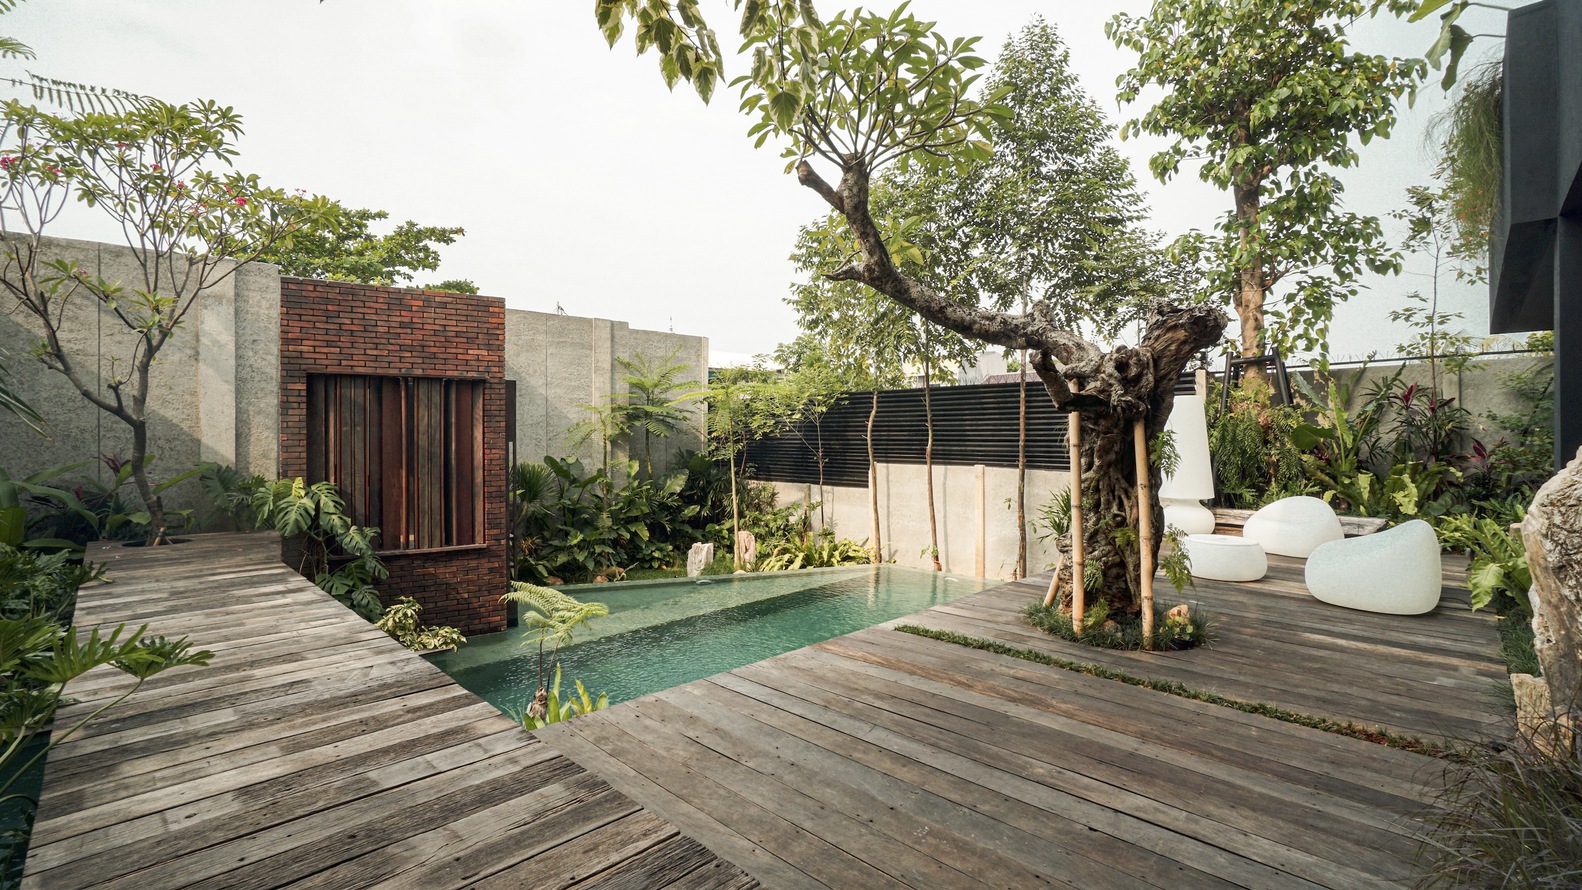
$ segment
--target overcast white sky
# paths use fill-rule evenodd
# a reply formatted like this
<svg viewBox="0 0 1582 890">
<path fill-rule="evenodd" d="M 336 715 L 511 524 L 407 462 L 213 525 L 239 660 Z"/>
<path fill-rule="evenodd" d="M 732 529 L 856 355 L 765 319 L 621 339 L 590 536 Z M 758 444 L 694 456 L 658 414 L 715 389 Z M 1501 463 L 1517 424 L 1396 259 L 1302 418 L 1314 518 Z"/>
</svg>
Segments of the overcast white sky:
<svg viewBox="0 0 1582 890">
<path fill-rule="evenodd" d="M 606 49 L 587 0 L 224 0 L 32 0 L 0 20 L 0 32 L 31 44 L 39 58 L 25 66 L 47 76 L 132 90 L 172 101 L 211 98 L 240 110 L 247 126 L 238 167 L 282 188 L 301 188 L 426 224 L 465 226 L 468 236 L 447 249 L 440 273 L 418 279 L 469 278 L 513 307 L 619 319 L 638 327 L 708 336 L 717 360 L 769 350 L 794 334 L 794 317 L 782 301 L 794 273 L 786 259 L 799 225 L 817 217 L 823 204 L 786 174 L 775 150 L 753 150 L 733 92 L 722 88 L 710 107 L 689 91 L 666 92 L 652 57 L 636 58 L 629 45 Z M 1133 58 L 1104 39 L 1103 23 L 1116 12 L 1146 13 L 1149 2 L 1035 2 L 1031 0 L 913 0 L 912 9 L 951 36 L 984 35 L 981 51 L 992 59 L 1006 36 L 1040 13 L 1061 31 L 1087 88 L 1116 121 L 1142 112 L 1139 106 L 1116 110 L 1113 82 Z M 1363 148 L 1363 167 L 1345 176 L 1351 208 L 1381 215 L 1399 206 L 1406 186 L 1428 182 L 1431 165 L 1421 145 L 1422 127 L 1445 100 L 1431 83 L 1391 140 Z M 1405 333 L 1386 319 L 1401 293 L 1429 287 L 1420 275 L 1380 281 L 1338 312 L 1331 351 L 1336 360 L 1391 348 Z M 1171 234 L 1210 226 L 1230 201 L 1189 174 L 1164 186 L 1149 178 L 1145 160 L 1156 144 L 1136 141 L 1121 144 L 1152 199 L 1153 226 Z M 1359 43 L 1371 51 L 1418 55 L 1433 38 L 1432 26 L 1391 21 L 1362 22 Z M 1465 312 L 1471 332 L 1486 332 L 1486 292 L 1445 282 L 1451 307 Z M 113 239 L 86 211 L 62 223 L 57 234 Z M 728 3 L 705 3 L 721 34 L 735 33 Z M 1502 15 L 1482 12 L 1474 30 L 1503 31 Z"/>
</svg>

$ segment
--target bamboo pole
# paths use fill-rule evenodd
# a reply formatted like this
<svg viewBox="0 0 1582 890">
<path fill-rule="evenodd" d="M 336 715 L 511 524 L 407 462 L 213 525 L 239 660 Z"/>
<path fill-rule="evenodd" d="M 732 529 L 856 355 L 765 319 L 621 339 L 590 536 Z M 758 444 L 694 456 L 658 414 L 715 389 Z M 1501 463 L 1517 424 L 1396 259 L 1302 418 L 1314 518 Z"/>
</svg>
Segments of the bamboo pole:
<svg viewBox="0 0 1582 890">
<path fill-rule="evenodd" d="M 1080 412 L 1072 411 L 1068 421 L 1070 450 L 1072 505 L 1071 519 L 1072 553 L 1072 618 L 1074 631 L 1078 637 L 1082 636 L 1085 605 L 1085 546 L 1083 522 L 1080 445 L 1081 441 Z"/>
<path fill-rule="evenodd" d="M 975 480 L 975 490 L 977 521 L 977 531 L 975 544 L 974 565 L 976 577 L 982 578 L 986 577 L 986 537 L 987 514 L 986 499 L 986 465 L 978 464 L 974 466 Z"/>
<path fill-rule="evenodd" d="M 1139 517 L 1139 542 L 1140 582 L 1142 597 L 1142 620 L 1144 649 L 1152 649 L 1154 617 L 1152 529 L 1152 506 L 1146 432 L 1144 420 L 1140 418 L 1134 423 L 1134 441 Z"/>
</svg>

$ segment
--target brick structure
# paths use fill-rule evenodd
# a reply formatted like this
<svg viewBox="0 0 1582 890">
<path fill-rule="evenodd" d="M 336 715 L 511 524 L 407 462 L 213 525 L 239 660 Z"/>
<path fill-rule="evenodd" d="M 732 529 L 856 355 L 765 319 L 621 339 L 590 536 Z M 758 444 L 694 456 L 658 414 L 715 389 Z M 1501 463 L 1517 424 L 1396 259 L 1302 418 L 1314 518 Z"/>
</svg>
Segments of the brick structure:
<svg viewBox="0 0 1582 890">
<path fill-rule="evenodd" d="M 280 284 L 280 475 L 289 478 L 307 475 L 308 375 L 318 374 L 440 378 L 483 381 L 483 544 L 445 548 L 381 553 L 391 575 L 379 588 L 387 604 L 402 596 L 412 596 L 423 608 L 424 623 L 453 625 L 469 635 L 505 630 L 507 614 L 499 596 L 507 589 L 506 466 L 505 306 L 499 298 L 282 277 Z"/>
</svg>

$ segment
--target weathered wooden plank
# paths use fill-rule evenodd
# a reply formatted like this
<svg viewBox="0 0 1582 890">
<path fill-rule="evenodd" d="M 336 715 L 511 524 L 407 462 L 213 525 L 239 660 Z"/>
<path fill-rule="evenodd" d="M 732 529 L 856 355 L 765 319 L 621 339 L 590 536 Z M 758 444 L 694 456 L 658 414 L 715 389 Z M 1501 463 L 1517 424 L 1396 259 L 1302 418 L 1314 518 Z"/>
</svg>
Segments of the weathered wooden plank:
<svg viewBox="0 0 1582 890">
<path fill-rule="evenodd" d="M 211 665 L 156 676 L 133 698 L 57 749 L 49 761 L 24 887 L 361 886 L 383 880 L 425 887 L 470 885 L 533 860 L 590 869 L 576 877 L 690 886 L 753 887 L 756 882 L 537 739 L 296 575 L 279 567 L 279 539 L 230 535 L 207 537 L 177 548 L 107 553 L 117 583 L 88 586 L 79 595 L 80 626 L 150 622 L 155 632 L 181 636 L 216 653 Z M 82 715 L 131 686 L 126 676 L 104 669 L 67 689 L 82 701 L 61 711 L 62 722 Z M 595 854 L 588 838 L 618 839 L 608 826 L 640 827 L 627 844 Z"/>
</svg>

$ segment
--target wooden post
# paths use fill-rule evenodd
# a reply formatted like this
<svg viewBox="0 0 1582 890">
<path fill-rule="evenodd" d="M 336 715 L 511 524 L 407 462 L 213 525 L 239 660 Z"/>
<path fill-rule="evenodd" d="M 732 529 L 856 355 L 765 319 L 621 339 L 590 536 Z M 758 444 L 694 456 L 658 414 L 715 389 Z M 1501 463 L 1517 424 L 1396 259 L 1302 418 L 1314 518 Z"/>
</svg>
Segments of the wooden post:
<svg viewBox="0 0 1582 890">
<path fill-rule="evenodd" d="M 1152 643 L 1154 618 L 1152 530 L 1152 502 L 1151 498 L 1147 439 L 1144 419 L 1140 418 L 1134 423 L 1134 440 L 1139 516 L 1139 544 L 1140 582 L 1142 598 L 1142 620 L 1144 649 L 1152 649 Z"/>
</svg>

